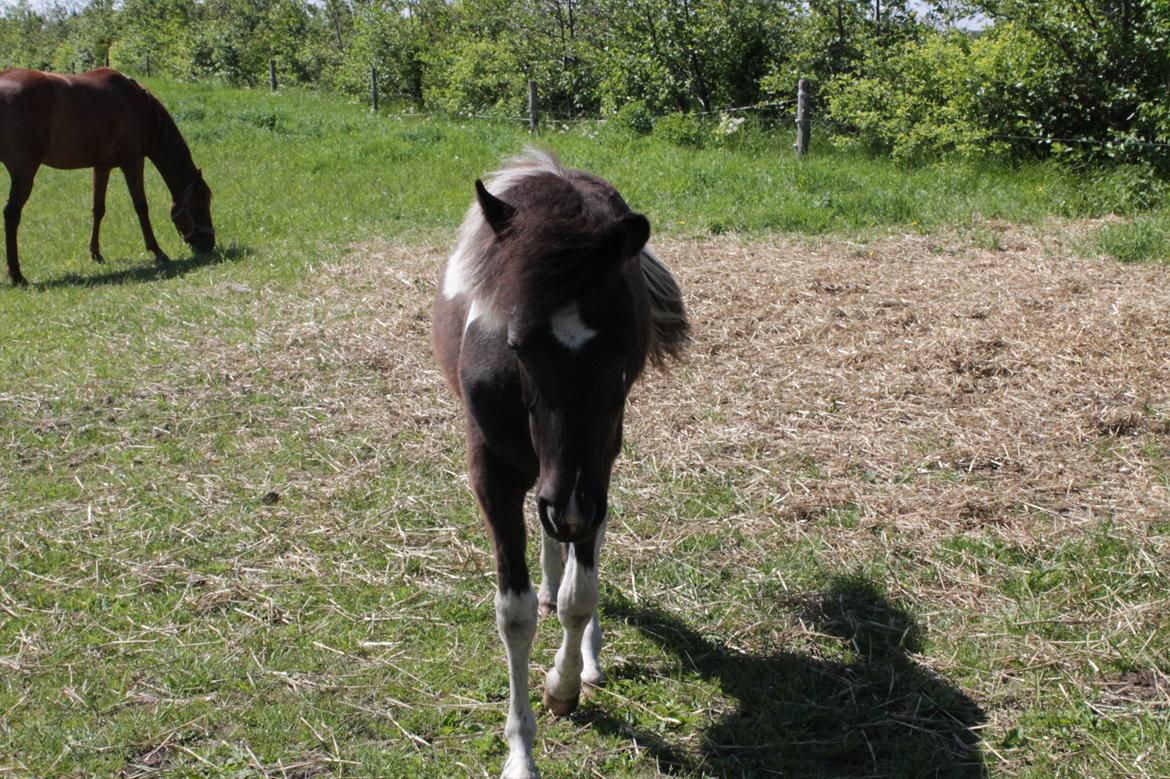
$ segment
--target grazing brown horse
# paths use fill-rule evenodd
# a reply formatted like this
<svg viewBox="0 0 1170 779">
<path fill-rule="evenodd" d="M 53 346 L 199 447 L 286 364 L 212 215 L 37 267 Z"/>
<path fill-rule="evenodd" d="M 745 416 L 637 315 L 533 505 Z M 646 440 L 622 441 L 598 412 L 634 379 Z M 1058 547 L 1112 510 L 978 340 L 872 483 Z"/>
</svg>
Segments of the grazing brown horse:
<svg viewBox="0 0 1170 779">
<path fill-rule="evenodd" d="M 93 225 L 89 251 L 96 262 L 102 262 L 99 244 L 99 226 L 105 211 L 105 194 L 111 169 L 122 169 L 147 247 L 159 262 L 168 259 L 154 237 L 149 218 L 143 178 L 145 157 L 153 162 L 173 196 L 172 220 L 185 241 L 197 252 L 209 252 L 216 242 L 210 213 L 211 193 L 172 117 L 148 90 L 113 69 L 103 68 L 80 75 L 63 75 L 23 69 L 0 71 L 0 158 L 10 174 L 10 194 L 4 210 L 8 271 L 13 284 L 26 284 L 18 263 L 17 236 L 22 210 L 30 194 L 37 171 L 42 164 L 61 169 L 94 168 Z"/>
<path fill-rule="evenodd" d="M 651 229 L 645 217 L 632 212 L 611 184 L 587 172 L 564 168 L 552 155 L 531 151 L 476 187 L 477 200 L 466 215 L 435 304 L 433 338 L 442 372 L 464 407 L 470 479 L 493 539 L 497 569 L 496 620 L 509 662 L 510 700 L 504 734 L 510 750 L 502 776 L 529 779 L 537 774 L 531 751 L 536 727 L 527 689 L 529 656 L 539 610 L 558 613 L 564 639 L 545 684 L 544 705 L 554 715 L 568 715 L 576 706 L 583 687 L 601 683 L 597 564 L 607 521 L 607 495 L 612 467 L 620 450 L 626 397 L 648 360 L 658 363 L 680 355 L 688 339 L 688 325 L 679 289 L 671 275 L 645 246 Z M 540 592 L 532 590 L 525 554 L 524 499 L 534 485 L 538 517 L 543 528 Z"/>
</svg>

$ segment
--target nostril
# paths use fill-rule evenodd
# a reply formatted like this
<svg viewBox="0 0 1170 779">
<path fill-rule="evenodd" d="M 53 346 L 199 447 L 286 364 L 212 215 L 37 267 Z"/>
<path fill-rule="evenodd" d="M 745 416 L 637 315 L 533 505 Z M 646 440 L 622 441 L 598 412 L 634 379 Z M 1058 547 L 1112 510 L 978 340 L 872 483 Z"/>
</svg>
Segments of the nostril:
<svg viewBox="0 0 1170 779">
<path fill-rule="evenodd" d="M 538 510 L 542 524 L 552 527 L 554 529 L 558 529 L 559 521 L 560 518 L 556 509 L 552 502 L 544 498 L 538 498 Z"/>
<path fill-rule="evenodd" d="M 606 508 L 604 495 L 587 495 L 582 492 L 578 492 L 577 497 L 577 503 L 580 507 L 581 517 L 585 522 L 590 523 L 591 528 L 596 528 L 605 518 L 605 512 Z"/>
<path fill-rule="evenodd" d="M 591 527 L 596 527 L 604 518 L 607 510 L 606 497 L 602 494 L 588 493 L 579 490 L 576 495 L 576 501 L 581 519 Z"/>
</svg>

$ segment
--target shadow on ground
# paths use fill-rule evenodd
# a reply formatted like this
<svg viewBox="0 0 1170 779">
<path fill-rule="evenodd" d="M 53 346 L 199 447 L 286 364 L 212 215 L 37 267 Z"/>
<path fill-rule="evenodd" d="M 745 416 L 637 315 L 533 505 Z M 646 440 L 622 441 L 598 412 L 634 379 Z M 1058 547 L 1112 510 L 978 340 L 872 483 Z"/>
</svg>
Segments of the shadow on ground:
<svg viewBox="0 0 1170 779">
<path fill-rule="evenodd" d="M 34 288 L 51 289 L 66 287 L 83 287 L 148 282 L 173 278 L 185 275 L 200 268 L 242 260 L 250 253 L 249 248 L 233 244 L 219 248 L 204 254 L 195 254 L 185 258 L 170 260 L 164 263 L 151 262 L 117 270 L 111 270 L 95 274 L 68 273 L 56 278 L 31 284 Z M 106 266 L 94 264 L 93 268 L 103 268 Z"/>
<path fill-rule="evenodd" d="M 821 632 L 842 638 L 854 659 L 844 663 L 784 652 L 762 656 L 745 653 L 699 634 L 678 618 L 658 608 L 609 601 L 605 613 L 635 627 L 670 655 L 676 667 L 651 669 L 631 663 L 614 670 L 613 679 L 693 673 L 718 683 L 726 697 L 739 703 L 736 711 L 707 728 L 699 750 L 670 744 L 667 734 L 639 730 L 600 707 L 589 707 L 580 714 L 600 731 L 631 739 L 656 758 L 661 770 L 670 774 L 730 777 L 765 775 L 855 777 L 986 777 L 988 773 L 979 746 L 978 728 L 986 720 L 981 708 L 958 688 L 915 662 L 909 655 L 922 649 L 922 631 L 910 614 L 887 599 L 875 585 L 858 576 L 835 579 L 825 592 L 777 608 L 795 608 Z"/>
</svg>

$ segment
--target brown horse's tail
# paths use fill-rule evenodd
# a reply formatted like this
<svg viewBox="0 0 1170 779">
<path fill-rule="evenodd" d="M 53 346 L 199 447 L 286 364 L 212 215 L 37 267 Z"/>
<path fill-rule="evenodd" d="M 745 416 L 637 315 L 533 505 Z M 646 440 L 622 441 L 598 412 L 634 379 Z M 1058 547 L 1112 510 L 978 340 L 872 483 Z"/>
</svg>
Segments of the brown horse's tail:
<svg viewBox="0 0 1170 779">
<path fill-rule="evenodd" d="M 690 329 L 680 288 L 671 273 L 649 248 L 644 248 L 639 256 L 641 270 L 649 297 L 652 329 L 648 355 L 654 366 L 662 367 L 668 359 L 680 359 L 690 341 Z"/>
</svg>

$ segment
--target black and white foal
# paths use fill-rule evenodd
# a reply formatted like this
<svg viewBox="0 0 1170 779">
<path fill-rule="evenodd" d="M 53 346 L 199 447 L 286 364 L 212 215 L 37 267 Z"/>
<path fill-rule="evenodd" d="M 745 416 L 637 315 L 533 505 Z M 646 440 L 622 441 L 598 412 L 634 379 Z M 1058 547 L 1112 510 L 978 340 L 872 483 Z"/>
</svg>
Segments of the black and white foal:
<svg viewBox="0 0 1170 779">
<path fill-rule="evenodd" d="M 605 531 L 610 473 L 621 446 L 625 399 L 649 359 L 656 364 L 680 355 L 689 337 L 679 286 L 646 246 L 651 226 L 644 216 L 632 212 L 614 188 L 595 175 L 563 167 L 552 155 L 531 150 L 476 186 L 476 199 L 464 219 L 456 248 L 448 262 L 434 311 L 434 346 L 446 380 L 464 405 L 470 480 L 493 538 L 498 574 L 497 625 L 509 660 L 510 698 L 505 734 L 509 749 L 503 777 L 536 777 L 532 753 L 535 724 L 528 691 L 528 663 L 538 612 L 558 614 L 565 636 L 546 680 L 543 704 L 556 716 L 574 711 L 583 686 L 603 681 L 598 658 L 602 640 L 598 617 L 598 558 Z M 524 499 L 533 486 L 543 535 L 539 596 L 532 588 L 525 556 Z"/>
</svg>

